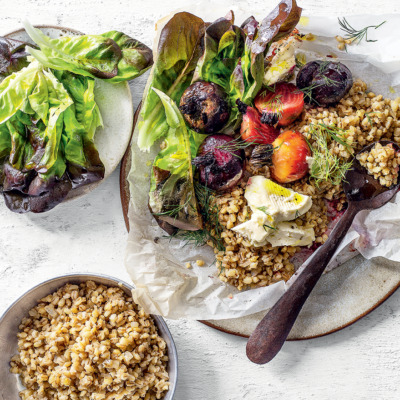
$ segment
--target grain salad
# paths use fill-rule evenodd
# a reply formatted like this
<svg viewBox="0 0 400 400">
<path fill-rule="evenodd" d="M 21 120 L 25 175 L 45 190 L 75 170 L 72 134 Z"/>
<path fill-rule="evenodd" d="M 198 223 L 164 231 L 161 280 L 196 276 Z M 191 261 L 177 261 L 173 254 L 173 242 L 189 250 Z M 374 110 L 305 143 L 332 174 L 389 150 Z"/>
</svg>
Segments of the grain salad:
<svg viewBox="0 0 400 400">
<path fill-rule="evenodd" d="M 315 242 L 311 250 L 293 246 L 273 247 L 269 245 L 254 248 L 246 238 L 231 230 L 236 225 L 249 219 L 252 213 L 244 197 L 245 189 L 248 178 L 253 175 L 262 175 L 270 178 L 270 167 L 266 166 L 258 169 L 247 164 L 245 177 L 239 185 L 230 192 L 217 197 L 215 201 L 219 207 L 219 220 L 223 228 L 221 235 L 226 250 L 218 250 L 212 240 L 207 243 L 214 247 L 220 279 L 237 287 L 239 290 L 266 286 L 281 280 L 287 281 L 295 272 L 296 253 L 310 255 L 314 249 L 325 242 L 328 237 L 330 220 L 341 213 L 346 208 L 346 201 L 341 184 L 335 182 L 325 181 L 318 182 L 309 176 L 295 182 L 282 185 L 312 197 L 313 205 L 308 212 L 294 221 L 298 226 L 315 228 Z M 400 144 L 400 98 L 392 100 L 368 91 L 367 84 L 360 80 L 356 80 L 349 92 L 336 106 L 326 107 L 306 105 L 300 118 L 289 128 L 299 131 L 309 142 L 312 148 L 315 144 L 311 132 L 316 125 L 321 123 L 327 126 L 335 126 L 343 132 L 343 137 L 349 146 L 344 146 L 335 141 L 328 142 L 329 152 L 338 157 L 344 162 L 351 160 L 354 154 L 367 145 L 381 139 L 388 139 Z M 391 185 L 397 178 L 398 160 L 389 149 L 380 150 L 386 153 L 369 162 L 375 163 L 386 162 L 391 173 L 384 175 Z M 382 169 L 382 174 L 388 170 Z M 382 178 L 378 173 L 377 177 Z"/>
<path fill-rule="evenodd" d="M 380 143 L 376 143 L 371 149 L 370 151 L 361 153 L 357 157 L 361 165 L 367 169 L 368 173 L 374 177 L 383 186 L 391 187 L 392 185 L 396 185 L 398 181 L 398 173 L 400 161 L 400 155 L 394 148 L 392 144 L 383 145 Z"/>
<path fill-rule="evenodd" d="M 22 320 L 18 337 L 18 354 L 11 359 L 11 373 L 19 374 L 25 389 L 20 392 L 21 400 L 118 400 L 149 400 L 162 399 L 169 387 L 169 378 L 167 370 L 168 357 L 166 343 L 159 335 L 153 319 L 134 303 L 131 297 L 127 296 L 121 288 L 98 285 L 90 280 L 79 285 L 67 284 L 52 294 L 40 300 L 37 306 L 30 310 L 28 316 Z"/>
</svg>

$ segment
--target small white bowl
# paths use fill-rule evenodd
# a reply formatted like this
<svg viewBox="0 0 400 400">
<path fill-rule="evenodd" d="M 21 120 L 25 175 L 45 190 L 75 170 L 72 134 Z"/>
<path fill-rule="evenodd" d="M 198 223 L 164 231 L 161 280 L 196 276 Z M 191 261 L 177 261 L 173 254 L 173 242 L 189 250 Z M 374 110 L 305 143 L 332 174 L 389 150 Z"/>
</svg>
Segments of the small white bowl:
<svg viewBox="0 0 400 400">
<path fill-rule="evenodd" d="M 29 290 L 17 300 L 8 308 L 0 319 L 0 400 L 20 400 L 19 391 L 23 389 L 19 381 L 18 376 L 10 372 L 10 360 L 17 352 L 17 335 L 22 319 L 27 316 L 29 311 L 36 306 L 39 300 L 56 291 L 61 287 L 68 283 L 80 284 L 89 280 L 93 281 L 98 284 L 115 287 L 120 287 L 127 295 L 131 296 L 131 291 L 135 289 L 130 285 L 115 278 L 99 274 L 73 274 L 53 278 L 42 283 Z M 168 370 L 170 381 L 170 387 L 163 400 L 172 400 L 174 395 L 177 381 L 178 367 L 177 353 L 174 341 L 164 320 L 158 316 L 152 315 L 160 334 L 166 342 L 167 346 L 169 359 Z"/>
</svg>

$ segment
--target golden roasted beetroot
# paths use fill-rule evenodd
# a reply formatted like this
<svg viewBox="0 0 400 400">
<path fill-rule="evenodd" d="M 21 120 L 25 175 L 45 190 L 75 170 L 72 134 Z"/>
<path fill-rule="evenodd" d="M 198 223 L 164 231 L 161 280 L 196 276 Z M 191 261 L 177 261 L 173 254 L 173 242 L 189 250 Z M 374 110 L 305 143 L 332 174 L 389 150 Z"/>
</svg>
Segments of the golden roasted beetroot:
<svg viewBox="0 0 400 400">
<path fill-rule="evenodd" d="M 272 165 L 270 169 L 272 178 L 279 183 L 288 183 L 303 178 L 307 173 L 309 168 L 307 162 L 307 156 L 311 156 L 310 148 L 301 133 L 294 131 L 284 131 L 273 143 L 274 151 L 272 157 Z"/>
<path fill-rule="evenodd" d="M 179 108 L 186 121 L 192 129 L 197 132 L 206 134 L 217 133 L 228 121 L 230 113 L 230 108 L 226 94 L 221 87 L 211 82 L 198 81 L 189 86 L 184 92 L 181 98 Z"/>
</svg>

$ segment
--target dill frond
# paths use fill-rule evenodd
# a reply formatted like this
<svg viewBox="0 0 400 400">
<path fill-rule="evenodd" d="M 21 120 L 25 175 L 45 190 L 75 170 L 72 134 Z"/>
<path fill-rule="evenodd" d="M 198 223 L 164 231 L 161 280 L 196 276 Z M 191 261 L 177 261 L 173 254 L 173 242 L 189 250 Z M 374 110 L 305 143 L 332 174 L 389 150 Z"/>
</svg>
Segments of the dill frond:
<svg viewBox="0 0 400 400">
<path fill-rule="evenodd" d="M 244 150 L 249 147 L 256 144 L 256 142 L 254 141 L 245 141 L 238 137 L 231 141 L 215 147 L 218 149 L 229 153 L 233 156 L 241 159 L 241 155 L 236 154 L 237 151 Z"/>
<path fill-rule="evenodd" d="M 347 141 L 344 135 L 345 131 L 333 125 L 327 125 L 321 123 L 317 124 L 311 124 L 309 132 L 314 145 L 309 145 L 313 152 L 313 162 L 310 169 L 310 176 L 315 179 L 315 182 L 317 186 L 323 181 L 327 181 L 334 185 L 338 185 L 344 180 L 346 173 L 352 166 L 352 161 L 347 161 L 338 156 L 330 152 L 330 145 L 332 142 L 336 142 L 344 146 L 349 153 L 352 154 L 353 150 L 351 146 Z"/>
</svg>

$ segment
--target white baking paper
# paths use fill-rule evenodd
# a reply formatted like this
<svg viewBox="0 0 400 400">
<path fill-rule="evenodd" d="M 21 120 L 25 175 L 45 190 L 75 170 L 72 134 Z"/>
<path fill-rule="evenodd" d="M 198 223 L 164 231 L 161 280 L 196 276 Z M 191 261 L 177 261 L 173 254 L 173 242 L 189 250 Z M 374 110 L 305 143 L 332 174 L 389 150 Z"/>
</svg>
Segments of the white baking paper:
<svg viewBox="0 0 400 400">
<path fill-rule="evenodd" d="M 218 278 L 212 249 L 206 246 L 200 248 L 188 245 L 184 246 L 181 241 L 165 238 L 166 233 L 160 229 L 148 210 L 148 195 L 151 164 L 159 148 L 149 153 L 141 153 L 136 144 L 138 132 L 136 127 L 132 143 L 132 167 L 128 178 L 131 196 L 129 211 L 130 230 L 126 252 L 126 266 L 136 288 L 134 298 L 149 313 L 161 315 L 168 318 L 215 319 L 237 318 L 268 309 L 278 300 L 290 283 L 279 282 L 267 287 L 240 292 L 230 285 L 222 283 Z M 328 54 L 335 55 L 349 67 L 355 78 L 359 77 L 368 83 L 370 89 L 387 97 L 393 98 L 400 94 L 400 15 L 367 15 L 349 17 L 348 21 L 358 28 L 387 21 L 380 29 L 369 31 L 369 38 L 379 41 L 348 46 L 348 53 L 339 51 L 334 36 L 341 33 L 335 17 L 303 17 L 298 27 L 301 32 L 311 32 L 317 36 L 314 41 L 304 42 L 300 51 L 305 53 L 308 61 L 324 57 Z M 381 256 L 400 263 L 400 194 L 395 199 L 380 210 L 360 213 L 329 266 L 332 269 L 360 252 L 366 258 Z M 197 5 L 189 6 L 185 9 L 209 22 L 226 14 L 230 7 L 228 2 L 226 8 L 220 7 L 206 11 Z M 234 6 L 237 25 L 251 14 Z M 165 18 L 157 23 L 156 44 L 161 28 L 169 18 Z M 271 10 L 259 11 L 253 15 L 260 20 Z M 200 267 L 194 262 L 200 258 L 207 266 Z M 186 268 L 187 261 L 193 265 L 191 269 Z"/>
</svg>

